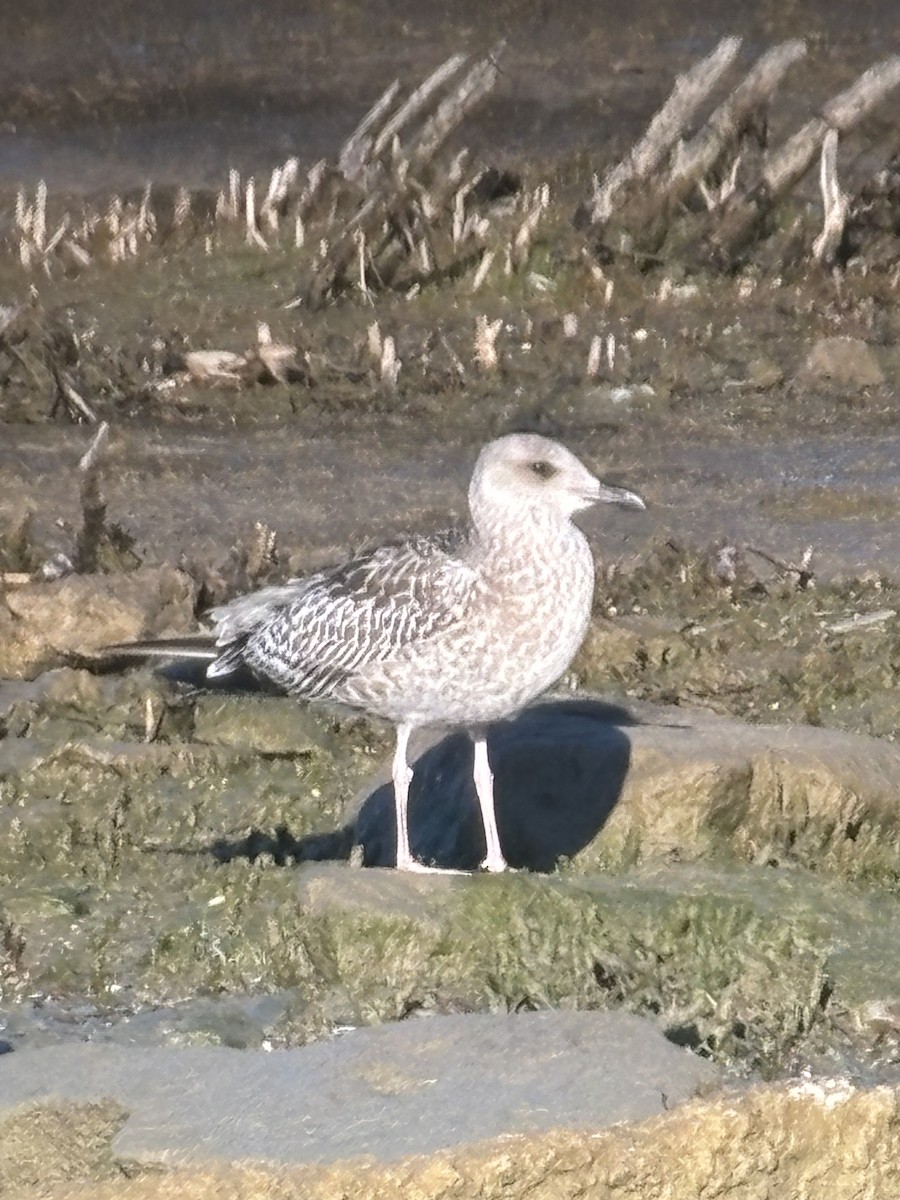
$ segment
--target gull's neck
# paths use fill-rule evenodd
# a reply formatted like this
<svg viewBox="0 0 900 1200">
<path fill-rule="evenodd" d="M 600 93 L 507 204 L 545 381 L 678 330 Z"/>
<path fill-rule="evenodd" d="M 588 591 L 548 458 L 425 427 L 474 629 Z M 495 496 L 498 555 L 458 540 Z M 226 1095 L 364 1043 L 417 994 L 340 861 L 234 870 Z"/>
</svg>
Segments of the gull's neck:
<svg viewBox="0 0 900 1200">
<path fill-rule="evenodd" d="M 489 505 L 479 503 L 477 496 L 470 500 L 471 520 L 477 545 L 485 552 L 503 551 L 515 558 L 526 557 L 558 543 L 560 538 L 579 532 L 569 516 L 545 505 L 499 504 L 493 502 Z"/>
</svg>

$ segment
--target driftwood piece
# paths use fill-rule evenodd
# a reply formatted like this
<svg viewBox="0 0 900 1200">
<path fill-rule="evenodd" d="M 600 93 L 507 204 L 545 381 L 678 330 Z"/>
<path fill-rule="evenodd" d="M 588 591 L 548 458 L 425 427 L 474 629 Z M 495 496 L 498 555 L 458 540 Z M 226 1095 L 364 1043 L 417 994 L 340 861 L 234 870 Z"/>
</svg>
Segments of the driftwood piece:
<svg viewBox="0 0 900 1200">
<path fill-rule="evenodd" d="M 347 181 L 362 180 L 367 169 L 391 144 L 392 140 L 426 108 L 433 95 L 462 68 L 466 60 L 463 54 L 455 54 L 446 60 L 425 79 L 378 130 L 378 125 L 390 110 L 400 90 L 400 80 L 395 80 L 366 114 L 341 151 L 338 161 L 338 168 Z"/>
<path fill-rule="evenodd" d="M 90 423 L 96 423 L 97 418 L 93 411 L 74 386 L 66 374 L 60 369 L 54 367 L 53 372 L 57 390 L 53 410 L 55 411 L 61 401 L 73 418 L 77 420 L 86 420 Z"/>
<path fill-rule="evenodd" d="M 386 123 L 372 144 L 372 157 L 381 154 L 411 121 L 423 111 L 434 94 L 446 82 L 461 69 L 465 62 L 465 55 L 459 54 L 451 57 L 434 71 L 410 96 L 400 108 Z"/>
<path fill-rule="evenodd" d="M 868 70 L 850 87 L 823 106 L 821 115 L 813 118 L 768 158 L 760 184 L 747 196 L 737 197 L 726 209 L 714 239 L 720 258 L 730 264 L 753 237 L 759 225 L 774 205 L 792 189 L 811 167 L 829 130 L 848 131 L 864 119 L 900 82 L 900 56 L 894 56 Z"/>
<path fill-rule="evenodd" d="M 397 92 L 390 88 L 367 114 L 342 151 L 341 160 L 353 174 L 345 183 L 358 189 L 348 194 L 345 187 L 343 200 L 355 202 L 355 208 L 328 249 L 306 292 L 306 302 L 316 307 L 336 291 L 355 285 L 368 296 L 370 274 L 381 287 L 391 281 L 400 265 L 415 253 L 435 267 L 430 227 L 434 214 L 446 208 L 460 181 L 461 161 L 441 172 L 434 160 L 452 132 L 476 107 L 497 82 L 499 48 L 474 64 L 443 98 L 430 117 L 420 120 L 440 89 L 461 72 L 465 59 L 455 54 L 433 72 L 392 114 L 388 115 Z M 439 180 L 429 189 L 429 177 Z"/>
<path fill-rule="evenodd" d="M 442 102 L 417 139 L 412 148 L 412 158 L 420 164 L 431 159 L 453 131 L 477 106 L 495 86 L 499 74 L 498 59 L 504 47 L 502 42 L 484 59 L 474 65 L 453 93 Z"/>
<path fill-rule="evenodd" d="M 353 180 L 359 176 L 372 148 L 373 140 L 372 130 L 391 107 L 400 89 L 400 80 L 394 80 L 371 108 L 367 112 L 357 127 L 345 143 L 338 157 L 338 169 L 346 179 Z M 319 180 L 314 181 L 311 173 L 309 182 L 313 190 L 317 190 Z M 325 167 L 324 162 L 316 166 Z"/>
<path fill-rule="evenodd" d="M 885 609 L 867 613 L 854 613 L 851 617 L 824 626 L 826 632 L 834 634 L 841 634 L 874 629 L 897 616 L 897 609 Z"/>
<path fill-rule="evenodd" d="M 764 549 L 747 544 L 744 550 L 761 558 L 770 564 L 786 579 L 796 579 L 796 585 L 799 590 L 806 590 L 815 585 L 815 573 L 811 566 L 814 550 L 812 546 L 808 546 L 802 555 L 798 563 L 789 563 L 775 556 Z"/>
<path fill-rule="evenodd" d="M 590 224 L 595 227 L 606 223 L 625 198 L 623 194 L 628 186 L 647 179 L 675 144 L 698 109 L 736 57 L 741 45 L 741 38 L 730 37 L 722 40 L 714 51 L 677 80 L 670 97 L 654 117 L 643 136 L 627 157 L 610 170 L 602 181 L 596 181 L 590 215 Z"/>
<path fill-rule="evenodd" d="M 765 184 L 771 196 L 781 196 L 798 182 L 812 164 L 830 127 L 842 132 L 850 130 L 866 117 L 900 82 L 900 54 L 869 69 L 849 88 L 835 97 L 823 107 L 821 116 L 814 117 L 786 142 L 779 152 L 771 156 L 764 173 Z"/>
<path fill-rule="evenodd" d="M 806 45 L 801 39 L 778 44 L 760 57 L 743 80 L 714 112 L 702 130 L 689 142 L 679 146 L 668 179 L 663 182 L 660 189 L 669 202 L 682 200 L 695 185 L 709 172 L 728 146 L 738 140 L 742 131 L 754 115 L 768 103 L 790 66 L 806 54 Z"/>
</svg>

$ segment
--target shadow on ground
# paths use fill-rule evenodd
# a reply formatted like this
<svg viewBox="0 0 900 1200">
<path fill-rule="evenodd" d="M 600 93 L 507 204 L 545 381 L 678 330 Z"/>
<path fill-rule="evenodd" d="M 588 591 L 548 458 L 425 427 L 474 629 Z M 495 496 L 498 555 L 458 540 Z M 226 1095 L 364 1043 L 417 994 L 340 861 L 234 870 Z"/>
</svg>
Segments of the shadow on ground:
<svg viewBox="0 0 900 1200">
<path fill-rule="evenodd" d="M 502 846 L 511 867 L 541 872 L 552 871 L 560 859 L 575 855 L 598 835 L 619 799 L 630 762 L 630 742 L 621 727 L 636 723 L 626 709 L 592 699 L 541 704 L 489 730 L 489 753 L 495 777 L 496 811 Z M 485 855 L 484 835 L 472 778 L 472 743 L 465 733 L 451 733 L 432 746 L 415 761 L 409 811 L 411 848 L 421 862 L 474 871 Z M 363 800 L 356 816 L 338 831 L 296 839 L 284 825 L 269 833 L 257 829 L 238 841 L 218 840 L 210 849 L 222 861 L 269 853 L 280 863 L 349 857 L 354 846 L 361 846 L 364 866 L 394 866 L 396 853 L 396 828 L 392 784 L 382 784 Z"/>
</svg>

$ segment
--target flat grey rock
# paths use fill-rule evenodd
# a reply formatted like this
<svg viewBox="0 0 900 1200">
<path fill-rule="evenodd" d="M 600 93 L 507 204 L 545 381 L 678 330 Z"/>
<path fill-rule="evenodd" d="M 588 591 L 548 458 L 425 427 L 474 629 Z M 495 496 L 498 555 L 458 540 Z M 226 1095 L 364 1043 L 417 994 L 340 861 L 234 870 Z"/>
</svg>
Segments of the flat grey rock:
<svg viewBox="0 0 900 1200">
<path fill-rule="evenodd" d="M 657 1115 L 720 1079 L 715 1067 L 666 1041 L 650 1022 L 626 1013 L 557 1011 L 506 1016 L 479 1014 L 428 1018 L 358 1030 L 296 1050 L 242 1051 L 219 1047 L 150 1050 L 84 1043 L 8 1054 L 0 1066 L 0 1109 L 55 1099 L 77 1101 L 117 1098 L 131 1114 L 113 1146 L 119 1158 L 147 1163 L 185 1164 L 238 1159 L 285 1163 L 328 1163 L 365 1154 L 385 1162 L 502 1135 L 565 1128 L 598 1128 Z"/>
</svg>

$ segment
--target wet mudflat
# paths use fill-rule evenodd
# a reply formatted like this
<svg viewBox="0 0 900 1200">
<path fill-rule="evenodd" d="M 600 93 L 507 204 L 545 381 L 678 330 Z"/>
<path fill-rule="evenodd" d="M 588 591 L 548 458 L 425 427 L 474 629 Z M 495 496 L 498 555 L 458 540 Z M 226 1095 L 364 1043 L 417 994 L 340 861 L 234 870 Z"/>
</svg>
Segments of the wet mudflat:
<svg viewBox="0 0 900 1200">
<path fill-rule="evenodd" d="M 220 555 L 251 534 L 256 521 L 277 530 L 281 543 L 297 569 L 389 536 L 446 525 L 465 516 L 465 490 L 480 434 L 490 437 L 490 422 L 473 413 L 475 435 L 459 430 L 438 442 L 413 440 L 404 429 L 323 435 L 300 435 L 291 425 L 241 431 L 120 427 L 113 440 L 106 489 L 111 517 L 127 526 L 148 561 Z M 755 544 L 786 561 L 799 560 L 808 546 L 814 549 L 813 569 L 820 580 L 851 579 L 870 572 L 894 581 L 900 561 L 900 436 L 795 436 L 778 439 L 654 439 L 632 427 L 614 432 L 576 426 L 567 439 L 606 479 L 631 485 L 653 498 L 650 512 L 637 516 L 608 510 L 586 513 L 581 521 L 603 560 L 633 562 L 670 538 L 699 552 L 721 541 Z M 6 512 L 33 509 L 32 532 L 45 554 L 65 548 L 71 538 L 57 522 L 77 521 L 78 460 L 90 441 L 85 430 L 7 427 L 0 453 Z"/>
<path fill-rule="evenodd" d="M 80 193 L 142 186 L 146 173 L 194 188 L 221 188 L 230 165 L 257 171 L 296 151 L 306 165 L 337 146 L 388 81 L 514 31 L 500 89 L 464 132 L 478 159 L 518 175 L 523 190 L 549 183 L 555 202 L 524 269 L 448 279 L 415 292 L 350 293 L 318 308 L 299 303 L 311 262 L 281 238 L 264 253 L 238 229 L 176 228 L 127 261 L 45 271 L 18 262 L 10 223 L 0 265 L 0 301 L 19 310 L 0 354 L 0 1047 L 15 1051 L 86 1039 L 135 1046 L 302 1047 L 349 1027 L 437 1014 L 565 1008 L 628 1010 L 652 1021 L 669 1039 L 745 1080 L 839 1071 L 864 1084 L 895 1081 L 899 1033 L 900 823 L 897 816 L 900 643 L 900 322 L 892 244 L 867 231 L 838 276 L 803 257 L 721 273 L 684 259 L 603 261 L 599 278 L 570 218 L 596 170 L 625 152 L 673 82 L 722 33 L 746 32 L 748 54 L 777 37 L 808 35 L 818 50 L 772 120 L 785 126 L 891 48 L 881 7 L 865 7 L 848 32 L 838 10 L 760 8 L 745 31 L 711 6 L 699 17 L 657 5 L 647 27 L 611 7 L 537 14 L 521 5 L 451 18 L 337 6 L 320 19 L 271 7 L 241 24 L 159 4 L 143 6 L 140 29 L 105 8 L 109 67 L 91 73 L 77 37 L 63 59 L 58 25 L 26 18 L 20 34 L 42 81 L 26 89 L 10 61 L 2 186 L 50 180 L 49 212 L 73 209 Z M 470 463 L 485 439 L 518 427 L 559 436 L 604 478 L 642 492 L 648 511 L 585 513 L 598 568 L 595 622 L 554 703 L 494 732 L 500 830 L 523 873 L 501 879 L 403 880 L 370 868 L 390 862 L 392 829 L 382 789 L 391 731 L 357 716 L 301 708 L 279 697 L 214 695 L 97 657 L 104 641 L 194 629 L 205 608 L 244 589 L 313 569 L 377 538 L 462 517 Z M 467 867 L 478 852 L 463 744 L 424 741 L 412 832 L 438 860 Z M 80 461 L 102 419 L 112 426 L 99 477 L 107 509 L 85 574 Z M 188 355 L 215 349 L 240 357 L 241 367 L 202 376 Z M 289 372 L 266 367 L 259 325 L 291 352 Z M 814 179 L 791 210 L 806 231 L 817 223 Z M 478 322 L 498 323 L 495 360 L 478 356 Z M 401 366 L 384 368 L 388 337 Z"/>
</svg>

